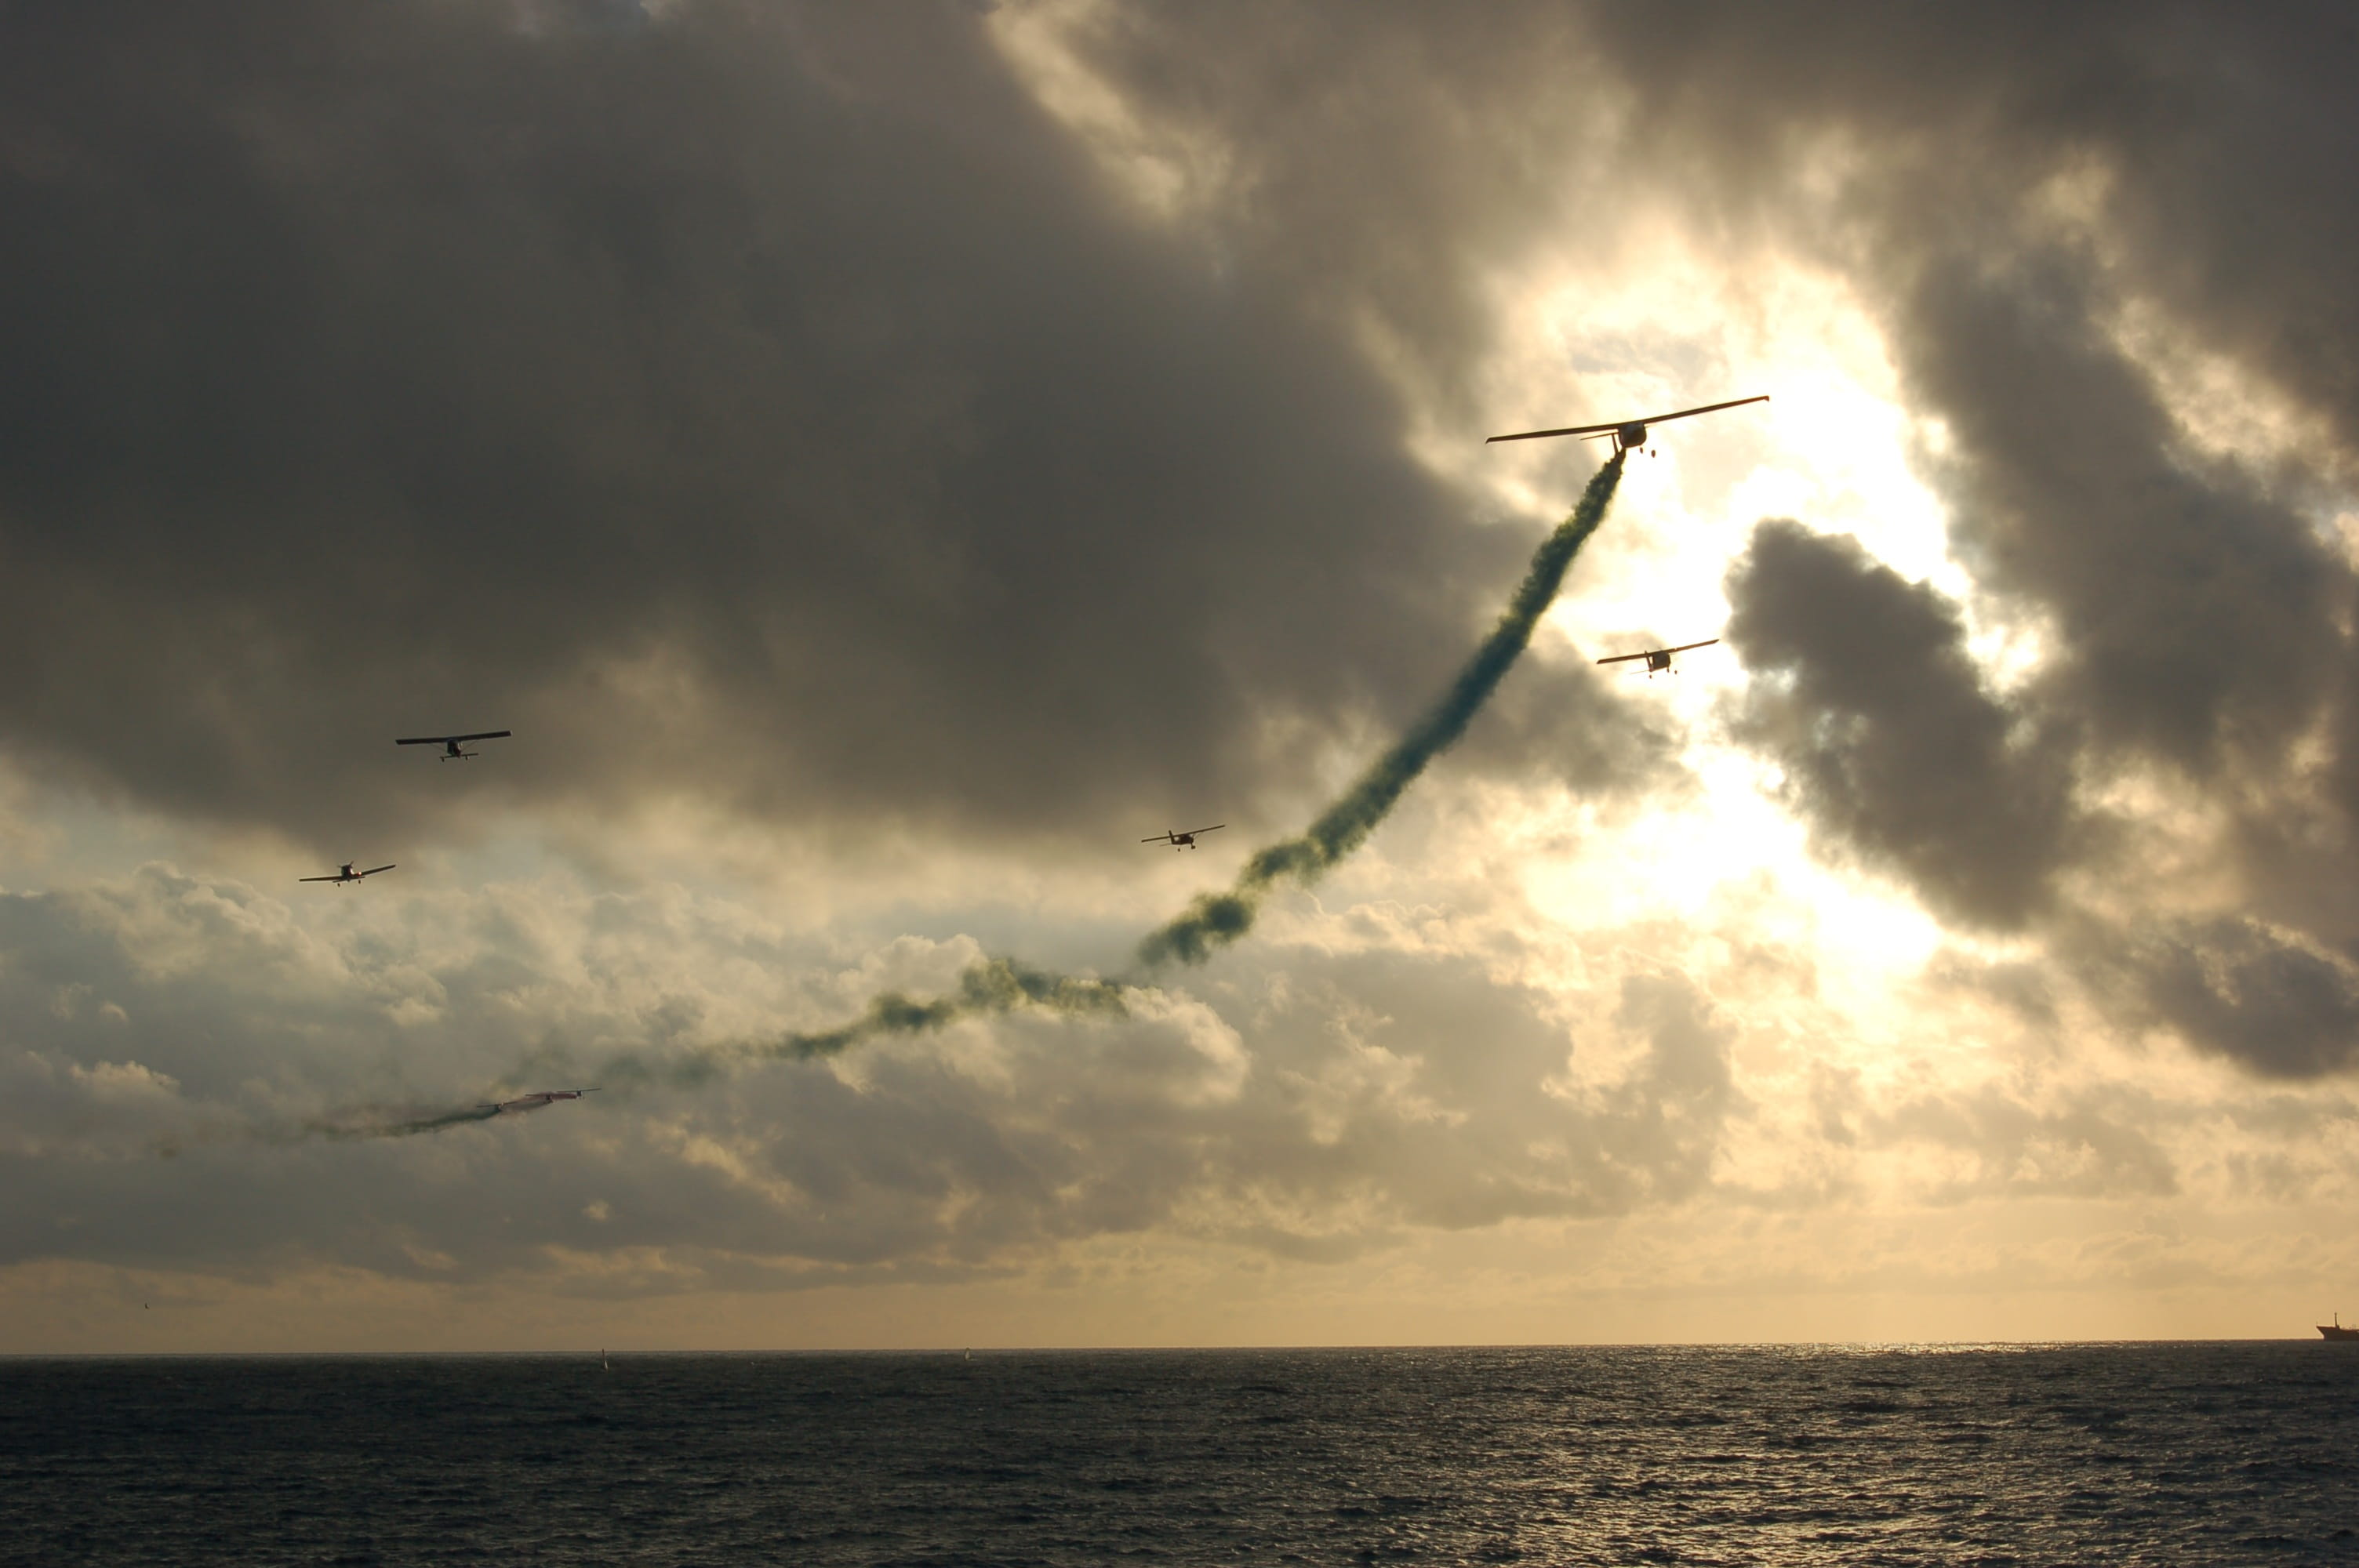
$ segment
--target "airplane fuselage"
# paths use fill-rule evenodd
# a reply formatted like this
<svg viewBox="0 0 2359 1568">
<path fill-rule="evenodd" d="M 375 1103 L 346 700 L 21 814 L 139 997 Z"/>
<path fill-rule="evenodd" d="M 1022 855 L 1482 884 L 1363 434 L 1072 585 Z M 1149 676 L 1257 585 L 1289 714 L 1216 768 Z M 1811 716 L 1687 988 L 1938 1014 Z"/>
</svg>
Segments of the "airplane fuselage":
<svg viewBox="0 0 2359 1568">
<path fill-rule="evenodd" d="M 1164 834 L 1143 839 L 1144 843 L 1165 843 L 1175 849 L 1193 849 L 1197 847 L 1198 837 L 1203 832 L 1215 830 L 1223 825 L 1213 825 L 1204 828 L 1183 831 L 1167 829 Z"/>
<path fill-rule="evenodd" d="M 391 864 L 364 871 L 356 870 L 353 863 L 347 862 L 341 866 L 339 871 L 333 874 L 297 879 L 302 882 L 330 883 L 339 885 L 357 882 L 382 871 L 396 869 Z"/>
<path fill-rule="evenodd" d="M 1636 420 L 1517 432 L 1487 438 L 1489 442 L 1512 441 L 1562 436 L 1577 436 L 1586 440 L 1610 437 L 1617 452 L 1646 447 L 1649 425 L 1731 408 L 1768 399 L 1764 395 L 1710 405 Z"/>
<path fill-rule="evenodd" d="M 436 745 L 442 749 L 439 753 L 440 760 L 467 760 L 480 754 L 465 748 L 466 741 L 506 738 L 514 732 L 505 730 L 496 731 L 481 731 L 457 735 L 396 738 L 396 744 L 403 746 L 419 745 Z"/>
<path fill-rule="evenodd" d="M 520 1113 L 544 1108 L 549 1105 L 562 1100 L 580 1099 L 587 1091 L 541 1091 L 494 1104 L 489 1108 L 497 1113 Z"/>
</svg>

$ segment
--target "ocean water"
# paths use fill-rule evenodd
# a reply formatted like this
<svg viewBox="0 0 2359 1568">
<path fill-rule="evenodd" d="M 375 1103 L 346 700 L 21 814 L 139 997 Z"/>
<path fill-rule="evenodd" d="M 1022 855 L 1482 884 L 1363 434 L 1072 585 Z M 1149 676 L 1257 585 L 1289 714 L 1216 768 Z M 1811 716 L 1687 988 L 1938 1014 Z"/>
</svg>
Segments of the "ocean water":
<svg viewBox="0 0 2359 1568">
<path fill-rule="evenodd" d="M 25 1359 L 0 1361 L 0 1562 L 14 1563 L 1078 1564 L 1168 1563 L 2170 1564 L 2359 1562 L 2359 1346 L 2269 1342 L 1962 1348 L 1602 1348 L 669 1356 L 434 1357 Z"/>
</svg>

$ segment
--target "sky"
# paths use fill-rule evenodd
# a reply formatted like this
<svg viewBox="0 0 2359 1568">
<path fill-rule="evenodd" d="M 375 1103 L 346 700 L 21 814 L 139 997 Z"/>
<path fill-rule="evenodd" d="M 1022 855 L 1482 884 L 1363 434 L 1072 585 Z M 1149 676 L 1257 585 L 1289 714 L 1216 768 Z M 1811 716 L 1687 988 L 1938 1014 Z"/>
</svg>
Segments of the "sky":
<svg viewBox="0 0 2359 1568">
<path fill-rule="evenodd" d="M 2359 21 L 2326 5 L 1862 5 L 1254 4 L 392 0 L 368 5 L 0 3 L 0 1353 L 2309 1336 L 2359 1292 L 2359 298 L 2346 286 L 2359 231 Z M 1484 438 L 1761 395 L 1772 401 L 1658 428 L 1494 688 L 1457 683 L 1606 456 L 1597 443 Z M 1141 941 L 1234 888 L 1252 893 L 1252 928 L 1194 947 Z M 1432 750 L 1340 838 L 1314 828 L 1417 736 Z M 530 1090 L 597 1087 L 586 1099 L 477 1120 L 460 1113 Z M 458 764 L 394 737 L 512 728 Z M 1713 637 L 1666 676 L 1597 658 Z M 397 868 L 354 889 L 298 882 L 348 860 Z M 1310 831 L 1320 863 L 1256 857 Z M 1139 840 L 1219 821 L 1193 851 Z"/>
</svg>

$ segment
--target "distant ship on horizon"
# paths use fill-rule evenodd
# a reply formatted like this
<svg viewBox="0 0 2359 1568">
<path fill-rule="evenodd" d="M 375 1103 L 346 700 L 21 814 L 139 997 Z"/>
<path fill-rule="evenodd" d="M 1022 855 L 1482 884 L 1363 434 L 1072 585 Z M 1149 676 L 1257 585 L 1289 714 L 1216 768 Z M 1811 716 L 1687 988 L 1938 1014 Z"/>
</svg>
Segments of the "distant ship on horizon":
<svg viewBox="0 0 2359 1568">
<path fill-rule="evenodd" d="M 2328 1340 L 2349 1340 L 2359 1341 L 2359 1326 L 2344 1326 L 2340 1325 L 2339 1313 L 2334 1314 L 2334 1323 L 2329 1325 L 2316 1325 L 2321 1336 Z"/>
</svg>

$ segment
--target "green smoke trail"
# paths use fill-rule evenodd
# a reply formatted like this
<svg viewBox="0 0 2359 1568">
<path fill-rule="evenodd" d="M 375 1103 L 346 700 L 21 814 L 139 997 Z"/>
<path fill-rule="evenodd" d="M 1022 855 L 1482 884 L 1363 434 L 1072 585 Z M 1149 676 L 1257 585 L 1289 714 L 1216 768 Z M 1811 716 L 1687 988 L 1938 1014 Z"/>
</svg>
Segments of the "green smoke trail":
<svg viewBox="0 0 2359 1568">
<path fill-rule="evenodd" d="M 269 1143 L 291 1143 L 314 1139 L 340 1141 L 383 1138 L 398 1138 L 441 1131 L 448 1128 L 487 1120 L 499 1114 L 496 1106 L 478 1104 L 440 1110 L 362 1106 L 332 1112 L 288 1130 L 258 1129 L 252 1134 Z"/>
<path fill-rule="evenodd" d="M 451 1127 L 488 1120 L 500 1113 L 495 1106 L 477 1105 L 369 1127 L 342 1130 L 335 1135 L 348 1138 L 400 1137 L 440 1131 Z"/>
<path fill-rule="evenodd" d="M 1118 1020 L 1129 1015 L 1119 982 L 1078 979 L 1034 968 L 1007 958 L 986 958 L 962 971 L 955 993 L 922 1001 L 894 991 L 876 996 L 856 1020 L 836 1028 L 704 1050 L 651 1064 L 633 1053 L 612 1057 L 598 1070 L 601 1082 L 625 1091 L 647 1087 L 695 1087 L 725 1072 L 734 1062 L 829 1058 L 881 1036 L 930 1033 L 965 1018 L 1001 1015 L 1024 1007 L 1065 1017 Z"/>
<path fill-rule="evenodd" d="M 834 1055 L 879 1035 L 929 1033 L 964 1017 L 1002 1014 L 1024 1006 L 1063 1015 L 1119 1019 L 1128 1015 L 1118 983 L 1071 978 L 1032 968 L 1002 957 L 977 962 L 962 974 L 956 994 L 919 1003 L 895 992 L 876 997 L 858 1021 L 834 1030 L 789 1035 L 748 1054 L 775 1058 L 808 1059 Z"/>
<path fill-rule="evenodd" d="M 1150 968 L 1174 960 L 1198 964 L 1251 930 L 1264 895 L 1280 880 L 1311 882 L 1359 847 L 1434 757 L 1456 742 L 1527 645 L 1538 621 L 1553 600 L 1576 554 L 1603 520 L 1623 471 L 1625 455 L 1618 450 L 1593 478 L 1574 510 L 1539 546 L 1523 580 L 1498 622 L 1440 699 L 1302 834 L 1263 849 L 1250 860 L 1229 892 L 1201 895 L 1186 913 L 1142 940 L 1137 957 Z"/>
<path fill-rule="evenodd" d="M 1249 932 L 1266 891 L 1282 879 L 1311 882 L 1362 844 L 1432 759 L 1457 741 L 1527 645 L 1535 625 L 1552 602 L 1576 554 L 1602 522 L 1623 472 L 1624 455 L 1617 451 L 1593 478 L 1572 513 L 1539 546 L 1523 581 L 1492 632 L 1436 704 L 1337 801 L 1301 834 L 1255 854 L 1229 892 L 1199 896 L 1187 913 L 1143 939 L 1137 957 L 1150 968 L 1175 960 L 1195 964 Z M 836 1028 L 696 1053 L 653 1065 L 631 1054 L 613 1058 L 601 1070 L 601 1082 L 625 1088 L 659 1084 L 686 1088 L 708 1081 L 736 1061 L 829 1058 L 881 1036 L 930 1033 L 961 1020 L 1028 1008 L 1075 1018 L 1119 1019 L 1127 1016 L 1124 983 L 1059 976 L 1002 958 L 982 960 L 962 972 L 955 993 L 924 1001 L 892 991 L 875 998 L 858 1019 Z M 401 1130 L 427 1130 L 422 1122 Z"/>
</svg>

